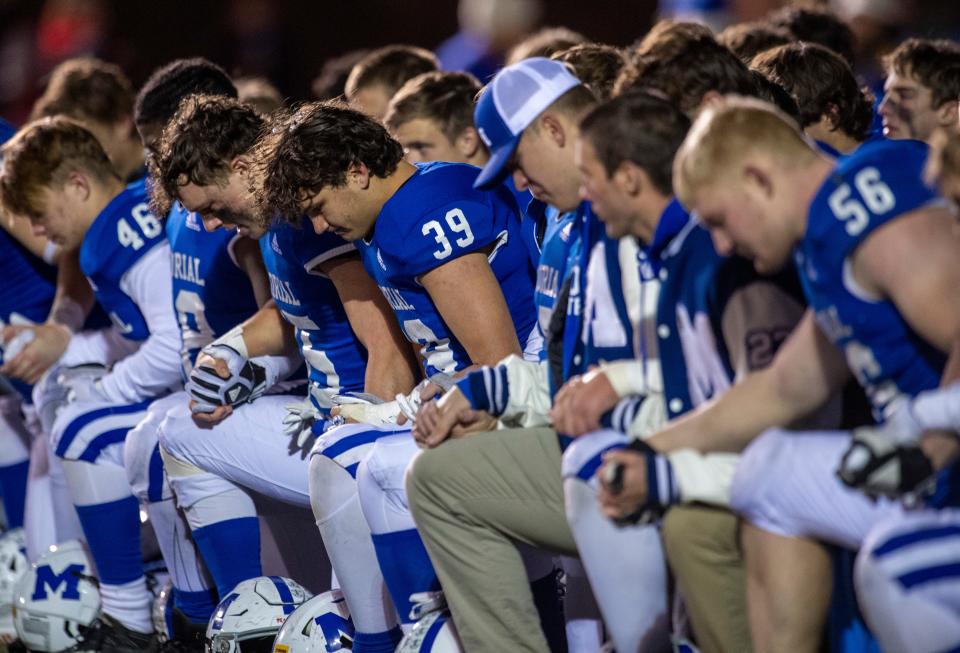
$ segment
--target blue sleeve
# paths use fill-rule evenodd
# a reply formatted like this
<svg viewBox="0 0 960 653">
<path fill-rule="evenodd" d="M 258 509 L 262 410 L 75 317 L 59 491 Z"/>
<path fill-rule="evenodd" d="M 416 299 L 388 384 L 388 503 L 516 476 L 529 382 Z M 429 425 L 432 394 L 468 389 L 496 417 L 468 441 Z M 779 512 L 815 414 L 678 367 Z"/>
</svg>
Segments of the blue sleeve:
<svg viewBox="0 0 960 653">
<path fill-rule="evenodd" d="M 384 231 L 397 236 L 383 239 L 380 248 L 391 275 L 399 274 L 408 278 L 418 277 L 437 267 L 466 254 L 484 249 L 505 236 L 507 227 L 505 221 L 499 217 L 491 204 L 468 200 L 458 200 L 431 209 L 410 222 L 404 227 Z"/>
</svg>

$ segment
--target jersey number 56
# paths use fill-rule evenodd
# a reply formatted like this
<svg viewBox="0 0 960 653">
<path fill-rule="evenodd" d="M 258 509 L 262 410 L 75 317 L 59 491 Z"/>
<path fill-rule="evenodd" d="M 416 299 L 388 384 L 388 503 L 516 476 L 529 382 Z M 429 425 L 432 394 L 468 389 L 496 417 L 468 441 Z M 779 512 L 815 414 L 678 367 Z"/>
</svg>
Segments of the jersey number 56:
<svg viewBox="0 0 960 653">
<path fill-rule="evenodd" d="M 845 223 L 845 228 L 848 234 L 854 237 L 860 234 L 869 223 L 870 215 L 881 215 L 890 211 L 895 206 L 895 197 L 889 186 L 881 180 L 879 171 L 874 167 L 868 167 L 858 171 L 854 177 L 854 185 L 861 198 L 862 202 L 851 196 L 851 188 L 849 184 L 843 183 L 835 189 L 828 199 L 828 204 L 837 219 Z"/>
</svg>

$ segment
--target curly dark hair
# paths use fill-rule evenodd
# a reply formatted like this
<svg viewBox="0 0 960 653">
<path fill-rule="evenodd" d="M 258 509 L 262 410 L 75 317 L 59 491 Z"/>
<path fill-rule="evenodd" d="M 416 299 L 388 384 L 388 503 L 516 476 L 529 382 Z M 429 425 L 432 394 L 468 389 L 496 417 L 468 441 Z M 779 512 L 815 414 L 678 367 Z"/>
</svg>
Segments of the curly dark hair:
<svg viewBox="0 0 960 653">
<path fill-rule="evenodd" d="M 95 58 L 78 58 L 68 60 L 58 65 L 53 71 L 43 95 L 35 102 L 31 114 L 31 119 L 60 115 L 65 115 L 80 121 L 91 120 L 105 124 L 114 124 L 132 116 L 134 100 L 134 91 L 130 81 L 119 66 Z"/>
<path fill-rule="evenodd" d="M 80 124 L 64 115 L 35 121 L 25 126 L 0 149 L 3 164 L 0 175 L 0 205 L 12 215 L 35 218 L 43 212 L 43 190 L 64 182 L 72 171 L 83 171 L 102 183 L 119 182 L 120 178 L 96 137 Z"/>
<path fill-rule="evenodd" d="M 666 99 L 640 90 L 631 90 L 594 108 L 581 122 L 581 132 L 592 145 L 608 176 L 613 174 L 624 161 L 633 162 L 647 172 L 655 188 L 663 195 L 673 195 L 672 178 L 673 160 L 690 127 L 690 119 Z"/>
<path fill-rule="evenodd" d="M 257 191 L 261 214 L 280 217 L 294 224 L 298 224 L 303 212 L 302 203 L 326 187 L 338 188 L 346 184 L 346 172 L 352 165 L 363 164 L 373 176 L 384 178 L 392 174 L 403 158 L 403 147 L 392 138 L 382 124 L 338 101 L 305 104 L 281 119 L 260 142 L 255 155 L 261 166 Z"/>
<path fill-rule="evenodd" d="M 394 132 L 398 127 L 416 119 L 429 119 L 436 122 L 445 136 L 452 142 L 468 128 L 473 126 L 474 99 L 481 88 L 479 81 L 469 73 L 457 72 L 436 71 L 418 75 L 404 84 L 391 100 L 384 122 Z"/>
<path fill-rule="evenodd" d="M 231 79 L 221 67 L 203 58 L 192 58 L 173 61 L 153 72 L 138 93 L 134 108 L 134 120 L 137 125 L 165 124 L 177 110 L 182 99 L 193 94 L 217 95 L 236 98 L 237 91 Z"/>
<path fill-rule="evenodd" d="M 166 215 L 179 193 L 179 188 L 188 183 L 203 186 L 221 182 L 228 174 L 230 162 L 237 156 L 251 151 L 265 129 L 266 121 L 254 108 L 233 98 L 209 95 L 195 95 L 184 99 L 172 119 L 168 122 L 158 143 L 156 153 L 149 162 L 151 176 L 155 182 L 151 188 L 151 204 L 155 215 Z"/>
<path fill-rule="evenodd" d="M 791 43 L 760 53 L 751 64 L 769 79 L 784 87 L 795 99 L 799 108 L 799 121 L 803 129 L 820 121 L 824 115 L 832 119 L 834 127 L 853 139 L 861 142 L 868 137 L 873 118 L 873 99 L 870 91 L 859 87 L 853 71 L 845 60 L 828 48 L 813 43 Z"/>
<path fill-rule="evenodd" d="M 612 96 L 614 85 L 619 75 L 627 64 L 627 58 L 623 51 L 613 46 L 595 43 L 577 45 L 553 54 L 550 58 L 564 63 L 571 67 L 575 76 L 584 84 L 591 89 L 599 100 L 606 100 Z"/>
<path fill-rule="evenodd" d="M 770 25 L 786 30 L 797 40 L 821 45 L 837 53 L 851 65 L 854 65 L 854 35 L 852 29 L 836 13 L 824 8 L 797 6 L 788 6 L 771 13 L 767 19 Z"/>
<path fill-rule="evenodd" d="M 912 77 L 932 92 L 932 108 L 940 108 L 945 102 L 956 101 L 960 95 L 960 45 L 952 41 L 944 39 L 935 40 L 929 39 L 910 38 L 905 41 L 884 58 L 883 63 L 887 72 L 895 72 L 899 75 Z"/>
</svg>

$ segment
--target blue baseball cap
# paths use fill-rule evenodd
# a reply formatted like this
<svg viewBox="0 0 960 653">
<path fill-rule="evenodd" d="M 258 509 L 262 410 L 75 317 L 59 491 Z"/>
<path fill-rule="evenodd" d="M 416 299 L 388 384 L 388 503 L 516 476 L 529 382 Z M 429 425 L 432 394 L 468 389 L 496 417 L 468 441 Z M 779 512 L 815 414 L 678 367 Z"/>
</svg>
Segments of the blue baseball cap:
<svg viewBox="0 0 960 653">
<path fill-rule="evenodd" d="M 480 189 L 488 189 L 502 182 L 508 173 L 507 166 L 516 149 L 523 132 L 546 109 L 568 91 L 581 83 L 563 63 L 540 57 L 536 57 L 523 60 L 501 70 L 483 91 L 475 109 L 474 122 L 480 136 L 492 156 L 475 180 L 474 187 Z"/>
</svg>

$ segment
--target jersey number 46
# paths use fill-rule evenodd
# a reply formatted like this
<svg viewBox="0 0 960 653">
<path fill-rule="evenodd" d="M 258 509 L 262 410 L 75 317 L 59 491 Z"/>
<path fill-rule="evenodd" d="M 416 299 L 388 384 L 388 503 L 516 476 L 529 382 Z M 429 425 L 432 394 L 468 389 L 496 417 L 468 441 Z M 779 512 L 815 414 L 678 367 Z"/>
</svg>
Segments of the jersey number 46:
<svg viewBox="0 0 960 653">
<path fill-rule="evenodd" d="M 119 219 L 117 223 L 117 235 L 119 243 L 125 247 L 132 247 L 134 251 L 139 250 L 145 243 L 141 233 L 148 239 L 156 238 L 162 232 L 162 226 L 155 216 L 151 214 L 147 204 L 141 203 L 132 208 L 131 215 L 134 221 L 139 228 L 139 232 L 131 226 L 130 222 L 124 218 Z"/>
</svg>

